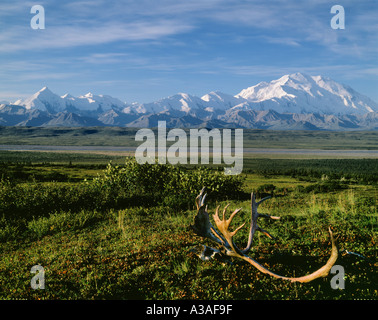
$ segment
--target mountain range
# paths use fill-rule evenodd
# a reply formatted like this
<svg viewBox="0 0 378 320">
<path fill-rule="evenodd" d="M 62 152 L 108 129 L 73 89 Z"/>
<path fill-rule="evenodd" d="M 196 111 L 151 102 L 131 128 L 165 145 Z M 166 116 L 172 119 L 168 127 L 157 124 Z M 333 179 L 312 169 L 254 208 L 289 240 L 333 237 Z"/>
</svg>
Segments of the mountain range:
<svg viewBox="0 0 378 320">
<path fill-rule="evenodd" d="M 4 101 L 0 103 L 0 126 L 63 126 L 67 127 L 88 126 L 157 127 L 158 121 L 166 121 L 168 127 L 196 128 L 200 127 L 215 128 L 251 128 L 281 130 L 378 130 L 378 104 L 350 87 L 323 76 L 312 76 L 300 73 L 294 73 L 269 82 L 262 82 L 242 90 L 237 95 L 231 95 L 217 91 L 198 97 L 185 93 L 181 93 L 149 103 L 127 103 L 107 95 L 97 95 L 90 93 L 77 97 L 67 94 L 60 96 L 45 87 L 28 98 L 11 103 Z"/>
</svg>

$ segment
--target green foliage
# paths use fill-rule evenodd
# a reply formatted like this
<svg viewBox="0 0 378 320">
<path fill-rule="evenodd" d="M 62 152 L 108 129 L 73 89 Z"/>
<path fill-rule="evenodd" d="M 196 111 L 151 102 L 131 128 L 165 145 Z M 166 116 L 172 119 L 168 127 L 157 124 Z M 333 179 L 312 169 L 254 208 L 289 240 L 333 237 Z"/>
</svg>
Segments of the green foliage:
<svg viewBox="0 0 378 320">
<path fill-rule="evenodd" d="M 244 172 L 249 173 L 257 173 L 265 176 L 274 175 L 284 175 L 294 177 L 306 177 L 314 179 L 320 179 L 327 176 L 329 180 L 343 179 L 345 181 L 349 181 L 353 183 L 377 184 L 378 180 L 378 174 L 377 170 L 378 166 L 378 159 L 306 159 L 302 160 L 294 159 L 247 159 L 244 160 Z"/>
<path fill-rule="evenodd" d="M 188 168 L 168 164 L 162 165 L 158 163 L 151 164 L 147 163 L 143 164 L 138 164 L 134 158 L 128 158 L 124 166 L 109 164 L 103 174 L 98 176 L 93 182 L 94 186 L 106 194 L 114 196 L 122 194 L 128 194 L 134 197 L 141 195 L 147 195 L 150 199 L 154 199 L 157 204 L 171 206 L 177 209 L 192 207 L 194 203 L 195 198 L 204 186 L 210 198 L 217 199 L 228 199 L 237 198 L 242 193 L 243 183 L 243 178 L 240 176 L 225 175 L 223 172 L 204 167 Z"/>
<path fill-rule="evenodd" d="M 322 193 L 333 192 L 348 188 L 348 186 L 340 181 L 338 180 L 329 180 L 325 181 L 321 181 L 314 184 L 312 184 L 305 186 L 299 185 L 295 187 L 294 191 L 297 193 L 311 193 L 309 192 L 318 193 Z"/>
<path fill-rule="evenodd" d="M 52 182 L 46 183 L 34 181 L 26 183 L 17 183 L 17 180 L 0 179 L 0 227 L 0 241 L 18 238 L 23 232 L 30 231 L 39 237 L 47 235 L 51 227 L 55 222 L 54 230 L 60 230 L 60 221 L 73 220 L 82 217 L 84 212 L 102 212 L 110 209 L 134 206 L 153 207 L 159 205 L 169 207 L 176 211 L 193 207 L 195 198 L 204 185 L 210 197 L 221 199 L 236 197 L 242 192 L 242 179 L 234 176 L 225 176 L 223 173 L 206 168 L 200 168 L 190 169 L 168 165 L 150 164 L 140 165 L 134 160 L 128 159 L 125 165 L 121 166 L 110 163 L 100 176 L 94 179 L 78 183 L 64 183 Z M 70 227 L 75 227 L 75 223 L 70 223 Z"/>
<path fill-rule="evenodd" d="M 90 186 L 83 184 L 62 185 L 58 183 L 53 183 L 43 184 L 39 183 L 19 184 L 13 184 L 7 181 L 0 182 L 0 214 L 11 219 L 20 219 L 24 218 L 28 219 L 33 216 L 42 216 L 57 210 L 70 211 L 68 210 L 78 211 L 82 209 L 94 209 L 103 207 L 106 202 L 106 195 L 101 194 L 95 189 Z"/>
<path fill-rule="evenodd" d="M 14 224 L 3 216 L 0 220 L 0 242 L 3 242 L 15 239 L 16 234 L 17 236 L 18 230 L 18 226 Z"/>
<path fill-rule="evenodd" d="M 103 154 L 85 153 L 76 153 L 73 151 L 70 153 L 65 153 L 50 151 L 10 151 L 0 150 L 0 173 L 2 174 L 13 173 L 13 171 L 20 172 L 23 167 L 30 166 L 34 166 L 40 164 L 47 166 L 62 164 L 65 166 L 72 164 L 85 164 L 88 166 L 95 166 L 98 164 L 105 164 L 112 160 L 122 163 L 124 160 L 124 156 Z"/>
<path fill-rule="evenodd" d="M 126 147 L 137 146 L 138 142 L 135 139 L 135 135 L 139 128 L 112 127 L 83 127 L 68 128 L 62 127 L 58 128 L 42 127 L 0 127 L 0 144 L 49 145 L 68 146 L 72 145 L 79 146 L 117 146 Z M 253 129 L 243 129 L 244 141 L 244 148 L 266 148 L 267 144 L 271 148 L 296 148 L 344 150 L 377 150 L 377 131 L 346 131 L 342 132 L 322 131 L 285 131 Z M 154 128 L 155 138 L 157 135 L 156 128 Z M 187 133 L 189 129 L 184 129 Z"/>
<path fill-rule="evenodd" d="M 259 196 L 265 194 L 271 194 L 276 190 L 276 186 L 272 184 L 263 184 L 257 188 L 256 194 Z"/>
</svg>

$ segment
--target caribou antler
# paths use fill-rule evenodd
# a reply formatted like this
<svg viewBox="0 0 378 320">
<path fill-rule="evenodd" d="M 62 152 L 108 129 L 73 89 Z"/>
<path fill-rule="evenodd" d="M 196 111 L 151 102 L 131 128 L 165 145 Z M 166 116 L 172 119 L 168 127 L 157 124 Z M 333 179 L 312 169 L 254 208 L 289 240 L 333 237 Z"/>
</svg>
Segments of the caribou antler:
<svg viewBox="0 0 378 320">
<path fill-rule="evenodd" d="M 338 252 L 332 233 L 331 228 L 329 228 L 329 232 L 332 246 L 331 255 L 329 259 L 325 265 L 316 271 L 308 275 L 300 277 L 286 277 L 276 274 L 269 270 L 247 255 L 252 246 L 253 238 L 256 230 L 260 231 L 272 238 L 268 232 L 260 228 L 257 224 L 258 217 L 262 217 L 274 219 L 279 219 L 279 217 L 259 214 L 257 211 L 259 205 L 271 197 L 265 197 L 257 203 L 253 192 L 251 198 L 251 211 L 252 216 L 249 237 L 247 246 L 243 249 L 239 249 L 234 242 L 233 238 L 238 231 L 246 224 L 244 223 L 233 231 L 229 231 L 229 227 L 234 217 L 241 209 L 236 209 L 227 220 L 226 215 L 228 205 L 224 208 L 222 218 L 219 217 L 219 205 L 216 209 L 216 213 L 212 216 L 219 232 L 214 228 L 209 219 L 207 208 L 204 204 L 206 195 L 203 188 L 201 192 L 196 198 L 197 210 L 197 215 L 195 216 L 194 223 L 191 227 L 197 235 L 207 238 L 215 242 L 223 248 L 221 250 L 213 248 L 207 246 L 203 246 L 203 251 L 198 255 L 204 260 L 209 260 L 218 254 L 223 255 L 240 258 L 251 264 L 262 272 L 274 277 L 287 280 L 294 282 L 309 282 L 320 277 L 324 277 L 328 275 L 332 267 L 337 260 Z"/>
</svg>

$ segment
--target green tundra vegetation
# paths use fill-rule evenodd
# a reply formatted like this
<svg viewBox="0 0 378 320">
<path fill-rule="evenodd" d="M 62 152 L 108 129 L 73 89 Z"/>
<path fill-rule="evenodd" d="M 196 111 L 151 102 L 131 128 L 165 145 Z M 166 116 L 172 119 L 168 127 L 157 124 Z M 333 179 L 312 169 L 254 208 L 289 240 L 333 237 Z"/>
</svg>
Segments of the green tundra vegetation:
<svg viewBox="0 0 378 320">
<path fill-rule="evenodd" d="M 141 144 L 135 140 L 135 134 L 140 129 L 136 128 L 104 127 L 84 127 L 72 128 L 60 127 L 56 128 L 44 127 L 4 127 L 0 126 L 0 145 L 32 145 L 65 146 L 103 146 L 136 147 Z M 377 150 L 378 131 L 344 131 L 340 132 L 332 131 L 278 131 L 255 129 L 243 129 L 244 141 L 244 148 L 269 148 L 300 149 L 349 150 Z M 157 138 L 157 129 L 153 129 Z M 189 135 L 189 129 L 184 129 Z"/>
<path fill-rule="evenodd" d="M 139 165 L 132 159 L 117 155 L 40 152 L 20 152 L 0 151 L 0 299 L 251 299 L 255 300 L 284 299 L 322 300 L 337 299 L 377 299 L 377 193 L 378 159 L 259 159 L 251 157 L 245 159 L 243 175 L 225 176 L 222 168 L 198 166 L 177 166 L 154 164 Z M 330 284 L 333 274 L 306 284 L 294 283 L 269 277 L 242 260 L 234 260 L 230 263 L 200 260 L 190 249 L 201 244 L 211 244 L 195 235 L 189 227 L 196 213 L 194 199 L 202 188 L 206 186 L 208 210 L 212 215 L 218 205 L 222 207 L 230 202 L 230 209 L 243 208 L 231 223 L 234 228 L 247 221 L 246 226 L 238 232 L 235 241 L 242 246 L 247 242 L 250 213 L 250 192 L 255 192 L 258 198 L 273 195 L 258 208 L 263 213 L 280 216 L 280 220 L 259 220 L 262 228 L 269 231 L 276 239 L 270 239 L 261 233 L 256 234 L 250 255 L 260 263 L 276 273 L 287 276 L 300 276 L 313 272 L 328 260 L 331 247 L 327 230 L 331 225 L 339 251 L 337 264 L 344 267 L 345 289 L 332 289 Z M 34 265 L 42 265 L 45 271 L 45 290 L 32 290 L 30 283 L 33 275 L 30 271 Z"/>
</svg>

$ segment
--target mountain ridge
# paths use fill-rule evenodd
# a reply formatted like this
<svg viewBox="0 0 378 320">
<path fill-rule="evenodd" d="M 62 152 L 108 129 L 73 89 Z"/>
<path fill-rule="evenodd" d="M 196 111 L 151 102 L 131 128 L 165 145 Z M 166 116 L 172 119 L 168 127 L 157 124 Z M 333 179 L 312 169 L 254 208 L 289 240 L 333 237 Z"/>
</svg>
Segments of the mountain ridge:
<svg viewBox="0 0 378 320">
<path fill-rule="evenodd" d="M 307 130 L 378 130 L 377 118 L 378 104 L 350 87 L 323 76 L 312 76 L 300 73 L 294 73 L 269 82 L 262 82 L 242 90 L 236 96 L 218 91 L 213 91 L 201 97 L 194 96 L 186 93 L 180 93 L 149 103 L 127 103 L 107 95 L 98 95 L 91 93 L 75 97 L 67 93 L 61 96 L 54 93 L 46 86 L 26 99 L 10 103 L 0 104 L 0 125 L 43 126 L 129 126 L 151 127 L 156 124 L 157 119 L 162 119 L 171 127 L 187 127 L 210 126 L 277 129 L 309 128 Z"/>
</svg>

